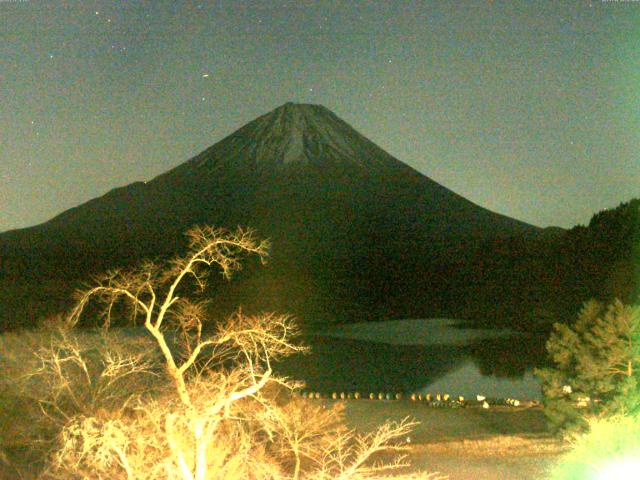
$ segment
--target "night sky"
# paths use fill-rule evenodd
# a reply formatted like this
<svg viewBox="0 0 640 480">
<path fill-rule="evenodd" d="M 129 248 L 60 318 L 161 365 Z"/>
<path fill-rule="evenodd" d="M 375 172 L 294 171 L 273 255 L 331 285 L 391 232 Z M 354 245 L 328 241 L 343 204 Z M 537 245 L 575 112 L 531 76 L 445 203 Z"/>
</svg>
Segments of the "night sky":
<svg viewBox="0 0 640 480">
<path fill-rule="evenodd" d="M 557 225 L 565 227 L 586 223 L 594 212 L 640 195 L 640 1 L 367 1 L 214 1 L 210 2 L 150 1 L 0 1 L 0 231 L 33 225 L 121 185 L 151 178 L 183 162 L 251 120 L 288 101 L 323 104 L 398 159 L 479 205 L 539 226 Z"/>
</svg>

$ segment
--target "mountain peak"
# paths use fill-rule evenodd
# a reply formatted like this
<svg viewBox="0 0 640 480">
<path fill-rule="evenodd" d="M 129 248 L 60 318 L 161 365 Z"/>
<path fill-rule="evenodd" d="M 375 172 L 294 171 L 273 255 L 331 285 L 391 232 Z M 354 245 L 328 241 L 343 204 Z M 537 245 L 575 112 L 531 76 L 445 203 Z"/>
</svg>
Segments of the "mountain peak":
<svg viewBox="0 0 640 480">
<path fill-rule="evenodd" d="M 280 168 L 295 165 L 322 167 L 330 165 L 349 165 L 367 169 L 380 162 L 388 162 L 391 157 L 323 105 L 287 102 L 244 126 L 196 157 L 192 165 L 202 168 L 218 168 L 221 162 L 233 161 L 234 165 L 249 168 Z"/>
<path fill-rule="evenodd" d="M 308 109 L 323 109 L 329 111 L 327 108 L 320 104 L 302 103 L 291 102 L 287 102 L 278 107 L 274 110 L 283 109 L 303 110 Z"/>
</svg>

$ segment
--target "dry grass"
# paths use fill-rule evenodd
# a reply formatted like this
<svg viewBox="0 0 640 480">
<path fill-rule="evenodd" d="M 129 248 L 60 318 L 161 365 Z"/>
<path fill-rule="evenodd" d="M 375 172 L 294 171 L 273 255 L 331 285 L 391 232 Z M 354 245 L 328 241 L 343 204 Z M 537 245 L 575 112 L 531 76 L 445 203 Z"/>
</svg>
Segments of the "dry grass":
<svg viewBox="0 0 640 480">
<path fill-rule="evenodd" d="M 483 457 L 513 455 L 528 455 L 526 456 L 557 454 L 564 452 L 570 447 L 563 441 L 545 436 L 521 436 L 501 435 L 499 436 L 487 436 L 483 438 L 454 440 L 426 443 L 415 447 L 414 452 L 425 452 L 452 455 L 462 455 L 466 457 L 472 456 Z"/>
</svg>

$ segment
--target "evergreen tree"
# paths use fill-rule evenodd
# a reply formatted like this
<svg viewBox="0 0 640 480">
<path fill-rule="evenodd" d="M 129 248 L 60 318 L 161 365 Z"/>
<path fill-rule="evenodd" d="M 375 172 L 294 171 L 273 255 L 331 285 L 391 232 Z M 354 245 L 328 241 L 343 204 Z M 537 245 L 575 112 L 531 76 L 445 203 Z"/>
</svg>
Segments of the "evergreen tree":
<svg viewBox="0 0 640 480">
<path fill-rule="evenodd" d="M 572 326 L 556 323 L 546 346 L 553 367 L 535 370 L 541 379 L 546 414 L 553 431 L 584 431 L 588 429 L 587 418 L 595 416 L 600 417 L 623 413 L 633 413 L 640 410 L 640 308 L 628 306 L 617 300 L 607 307 L 592 299 L 584 305 L 576 321 Z"/>
</svg>

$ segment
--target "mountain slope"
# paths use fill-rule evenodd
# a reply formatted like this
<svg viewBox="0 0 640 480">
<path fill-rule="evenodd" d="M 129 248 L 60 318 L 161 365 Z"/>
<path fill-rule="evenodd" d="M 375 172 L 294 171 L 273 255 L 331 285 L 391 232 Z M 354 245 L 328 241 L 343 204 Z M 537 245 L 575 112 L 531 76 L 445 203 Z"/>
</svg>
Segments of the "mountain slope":
<svg viewBox="0 0 640 480">
<path fill-rule="evenodd" d="M 254 308 L 280 308 L 311 320 L 319 319 L 342 320 L 450 312 L 458 300 L 455 292 L 443 291 L 443 276 L 455 275 L 455 267 L 470 258 L 479 244 L 494 238 L 537 237 L 541 229 L 481 208 L 395 159 L 322 106 L 288 103 L 254 120 L 190 160 L 148 182 L 140 182 L 120 188 L 63 213 L 39 226 L 0 234 L 0 269 L 4 278 L 16 281 L 28 271 L 41 278 L 64 279 L 70 284 L 92 272 L 132 263 L 141 258 L 169 255 L 181 249 L 184 230 L 196 223 L 233 227 L 237 225 L 251 226 L 273 241 L 272 261 L 264 271 L 251 268 L 234 285 L 218 285 L 218 300 L 228 308 L 239 302 Z"/>
</svg>

